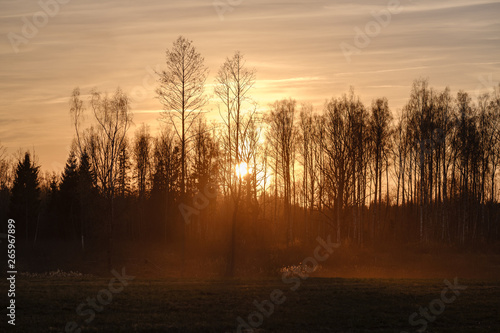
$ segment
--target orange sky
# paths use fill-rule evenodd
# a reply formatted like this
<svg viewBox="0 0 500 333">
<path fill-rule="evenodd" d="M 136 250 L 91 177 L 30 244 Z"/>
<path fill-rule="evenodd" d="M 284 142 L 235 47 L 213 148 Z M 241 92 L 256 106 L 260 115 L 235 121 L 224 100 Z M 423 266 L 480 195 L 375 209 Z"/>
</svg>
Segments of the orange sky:
<svg viewBox="0 0 500 333">
<path fill-rule="evenodd" d="M 73 88 L 78 86 L 86 93 L 93 87 L 111 92 L 119 86 L 133 97 L 134 124 L 148 123 L 153 131 L 157 130 L 160 105 L 154 94 L 155 78 L 151 70 L 163 66 L 165 51 L 180 34 L 192 40 L 205 59 L 210 71 L 209 84 L 224 59 L 239 50 L 245 55 L 248 65 L 257 69 L 257 81 L 252 94 L 262 109 L 275 100 L 289 97 L 321 107 L 325 99 L 341 95 L 352 85 L 368 106 L 375 97 L 387 96 L 393 113 L 397 113 L 407 99 L 412 81 L 420 77 L 428 78 L 432 86 L 440 89 L 449 85 L 454 94 L 459 88 L 473 93 L 486 91 L 500 81 L 499 39 L 500 35 L 499 1 L 363 0 L 294 0 L 207 0 L 167 1 L 163 0 L 137 1 L 99 1 L 57 0 L 46 0 L 45 14 L 37 1 L 19 0 L 2 0 L 0 33 L 4 36 L 0 43 L 0 141 L 13 154 L 20 148 L 34 148 L 44 170 L 61 170 L 67 158 L 73 134 L 68 112 L 68 98 Z M 342 50 L 346 45 L 358 53 L 346 57 Z M 369 36 L 355 38 L 359 31 L 368 32 Z M 379 21 L 375 20 L 373 13 L 380 13 Z M 216 110 L 213 102 L 206 108 Z M 206 92 L 213 92 L 210 84 Z"/>
</svg>

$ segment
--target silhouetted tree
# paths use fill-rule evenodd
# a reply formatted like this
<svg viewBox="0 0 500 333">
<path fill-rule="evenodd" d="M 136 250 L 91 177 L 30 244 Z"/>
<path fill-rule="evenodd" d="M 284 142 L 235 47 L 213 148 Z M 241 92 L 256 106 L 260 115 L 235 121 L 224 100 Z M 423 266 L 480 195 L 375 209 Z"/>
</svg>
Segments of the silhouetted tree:
<svg viewBox="0 0 500 333">
<path fill-rule="evenodd" d="M 118 88 L 112 97 L 95 90 L 91 91 L 91 97 L 89 102 L 95 124 L 90 127 L 86 132 L 80 134 L 80 127 L 84 109 L 84 105 L 79 96 L 80 94 L 78 89 L 74 90 L 70 103 L 70 112 L 74 120 L 77 137 L 77 144 L 80 152 L 87 151 L 90 158 L 97 185 L 102 195 L 108 200 L 110 207 L 110 217 L 105 219 L 107 246 L 107 258 L 109 269 L 111 265 L 112 240 L 115 212 L 114 214 L 114 202 L 119 176 L 118 170 L 120 151 L 123 146 L 132 118 L 130 111 L 129 98 Z"/>
<path fill-rule="evenodd" d="M 59 228 L 60 235 L 65 239 L 71 238 L 76 239 L 79 232 L 79 224 L 80 204 L 78 187 L 79 185 L 78 166 L 76 157 L 74 151 L 71 151 L 61 177 L 61 182 L 59 188 L 60 219 Z"/>
<path fill-rule="evenodd" d="M 340 98 L 333 98 L 325 104 L 324 115 L 324 136 L 321 141 L 321 148 L 325 155 L 324 161 L 321 165 L 322 171 L 322 187 L 325 195 L 320 196 L 323 206 L 327 207 L 329 211 L 328 217 L 335 222 L 337 242 L 341 240 L 342 225 L 345 209 L 352 204 L 352 193 L 355 189 L 355 181 L 356 159 L 354 151 L 354 131 L 356 122 L 353 121 L 358 113 L 363 112 L 364 107 L 352 89 L 349 95 L 345 94 Z"/>
<path fill-rule="evenodd" d="M 384 163 L 387 159 L 390 147 L 390 140 L 391 130 L 390 125 L 392 121 L 392 116 L 388 106 L 388 102 L 386 98 L 373 100 L 371 111 L 371 116 L 369 122 L 369 130 L 373 151 L 373 158 L 375 177 L 375 192 L 374 201 L 376 205 L 376 215 L 375 226 L 379 228 L 380 222 L 380 215 L 382 196 L 382 180 L 384 168 Z"/>
<path fill-rule="evenodd" d="M 175 204 L 178 202 L 181 195 L 180 185 L 181 181 L 181 165 L 180 150 L 175 138 L 175 134 L 168 129 L 161 132 L 159 136 L 155 138 L 153 146 L 153 159 L 152 182 L 151 199 L 155 208 L 156 215 L 154 216 L 154 220 L 158 221 L 163 228 L 163 241 L 167 241 L 169 231 L 172 231 L 174 217 L 175 218 L 179 216 L 179 212 Z"/>
<path fill-rule="evenodd" d="M 245 130 L 243 125 L 244 111 L 255 112 L 255 105 L 251 99 L 249 93 L 255 82 L 255 70 L 247 68 L 243 56 L 240 52 L 236 52 L 232 58 L 227 58 L 220 68 L 217 75 L 214 91 L 222 106 L 219 110 L 226 129 L 223 139 L 226 155 L 226 163 L 223 165 L 224 169 L 224 186 L 226 186 L 231 197 L 233 207 L 231 233 L 231 245 L 228 258 L 227 275 L 231 277 L 234 273 L 235 263 L 236 230 L 241 196 L 243 179 L 233 174 L 235 168 L 240 166 L 242 161 L 243 138 Z"/>
<path fill-rule="evenodd" d="M 268 118 L 269 130 L 267 138 L 272 148 L 271 156 L 275 161 L 278 166 L 275 176 L 281 177 L 283 184 L 283 199 L 284 219 L 286 227 L 286 237 L 288 246 L 292 244 L 294 240 L 293 231 L 293 226 L 291 218 L 292 178 L 292 174 L 296 144 L 297 132 L 295 125 L 295 116 L 296 100 L 289 99 L 275 102 Z"/>
<path fill-rule="evenodd" d="M 125 138 L 119 148 L 119 152 L 117 170 L 117 195 L 123 199 L 127 197 L 131 191 L 130 184 L 130 175 L 129 175 L 131 167 L 130 157 L 129 146 L 127 138 Z"/>
<path fill-rule="evenodd" d="M 96 181 L 94 172 L 90 162 L 90 158 L 85 150 L 80 155 L 77 173 L 78 177 L 78 189 L 80 209 L 80 237 L 82 250 L 85 250 L 85 240 L 90 232 L 89 228 L 94 227 L 90 222 L 94 220 L 93 217 L 95 213 L 95 207 L 98 197 L 98 193 L 96 189 Z"/>
<path fill-rule="evenodd" d="M 135 133 L 135 139 L 133 147 L 133 153 L 135 165 L 134 166 L 134 175 L 135 175 L 139 199 L 140 201 L 145 198 L 146 194 L 149 189 L 149 183 L 151 179 L 150 175 L 151 171 L 152 138 L 149 131 L 149 127 L 143 124 Z"/>
<path fill-rule="evenodd" d="M 160 77 L 160 88 L 156 91 L 165 110 L 164 115 L 173 127 L 180 142 L 181 150 L 181 192 L 183 196 L 186 190 L 187 168 L 187 152 L 190 141 L 189 132 L 200 112 L 207 102 L 207 98 L 204 93 L 205 82 L 208 74 L 208 69 L 204 64 L 204 59 L 194 46 L 191 41 L 181 36 L 173 43 L 172 48 L 166 50 L 166 63 L 167 69 L 159 73 Z"/>
<path fill-rule="evenodd" d="M 189 132 L 200 112 L 207 102 L 207 98 L 204 93 L 205 83 L 208 73 L 208 69 L 204 64 L 204 59 L 193 45 L 192 41 L 180 36 L 173 44 L 172 48 L 166 50 L 166 63 L 167 69 L 160 73 L 160 88 L 156 91 L 165 110 L 164 115 L 173 127 L 180 142 L 181 162 L 181 176 L 180 180 L 182 201 L 186 193 L 187 169 L 188 165 L 187 153 L 191 139 Z M 182 257 L 183 266 L 185 261 L 185 227 L 182 236 Z"/>
<path fill-rule="evenodd" d="M 40 167 L 32 159 L 32 154 L 26 151 L 23 158 L 19 159 L 15 172 L 15 176 L 12 189 L 10 208 L 11 213 L 17 224 L 18 236 L 27 240 L 33 240 L 35 235 L 36 227 L 38 220 L 38 210 L 40 202 L 39 171 Z"/>
<path fill-rule="evenodd" d="M 12 186 L 12 165 L 10 160 L 7 156 L 7 151 L 0 141 L 0 218 L 4 221 L 8 220 L 8 215 L 10 196 L 10 190 Z"/>
</svg>

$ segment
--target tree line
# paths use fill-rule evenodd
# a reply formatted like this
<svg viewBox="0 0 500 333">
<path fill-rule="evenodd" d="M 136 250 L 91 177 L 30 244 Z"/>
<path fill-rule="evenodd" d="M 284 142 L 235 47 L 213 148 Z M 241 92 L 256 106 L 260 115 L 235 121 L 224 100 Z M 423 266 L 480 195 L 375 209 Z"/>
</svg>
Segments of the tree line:
<svg viewBox="0 0 500 333">
<path fill-rule="evenodd" d="M 78 87 L 71 93 L 69 110 L 76 135 L 63 174 L 41 174 L 33 151 L 19 155 L 16 163 L 9 162 L 4 150 L 0 149 L 0 213 L 5 222 L 7 216 L 16 219 L 22 237 L 35 243 L 41 239 L 62 239 L 78 242 L 83 250 L 89 242 L 97 242 L 107 249 L 110 265 L 114 239 L 178 244 L 183 257 L 189 244 L 227 244 L 229 274 L 234 271 L 235 252 L 253 247 L 291 247 L 312 242 L 318 236 L 332 235 L 337 241 L 360 246 L 375 246 L 380 243 L 440 243 L 467 246 L 496 243 L 499 239 L 498 170 L 500 159 L 500 86 L 474 99 L 464 90 L 453 96 L 448 88 L 436 90 L 423 79 L 414 80 L 408 100 L 401 111 L 394 115 L 385 97 L 375 98 L 370 105 L 364 105 L 352 89 L 343 95 L 326 100 L 321 111 L 290 98 L 276 101 L 263 113 L 251 95 L 256 79 L 256 70 L 248 67 L 240 51 L 226 59 L 216 74 L 213 91 L 206 91 L 208 70 L 201 55 L 190 40 L 180 36 L 166 52 L 166 69 L 158 73 L 158 97 L 164 108 L 162 130 L 155 137 L 144 123 L 133 132 L 129 96 L 118 88 L 113 95 L 94 90 L 82 96 Z M 218 101 L 219 121 L 208 121 L 205 111 L 210 95 Z M 217 194 L 209 197 L 201 195 L 207 191 Z"/>
</svg>

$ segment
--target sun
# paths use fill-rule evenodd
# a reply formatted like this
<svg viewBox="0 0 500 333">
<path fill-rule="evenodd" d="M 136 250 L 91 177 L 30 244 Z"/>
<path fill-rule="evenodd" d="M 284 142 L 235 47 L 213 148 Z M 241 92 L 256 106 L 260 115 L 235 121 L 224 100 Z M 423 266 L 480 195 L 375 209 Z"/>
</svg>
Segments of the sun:
<svg viewBox="0 0 500 333">
<path fill-rule="evenodd" d="M 247 165 L 248 164 L 244 162 L 240 162 L 242 163 L 236 165 L 235 168 L 236 175 L 241 178 L 245 177 L 249 172 Z"/>
</svg>

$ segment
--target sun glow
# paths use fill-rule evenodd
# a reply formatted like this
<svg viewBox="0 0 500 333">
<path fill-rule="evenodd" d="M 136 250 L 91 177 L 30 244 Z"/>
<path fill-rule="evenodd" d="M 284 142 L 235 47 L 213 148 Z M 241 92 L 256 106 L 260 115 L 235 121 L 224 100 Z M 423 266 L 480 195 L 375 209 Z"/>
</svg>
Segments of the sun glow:
<svg viewBox="0 0 500 333">
<path fill-rule="evenodd" d="M 241 163 L 235 166 L 235 171 L 237 176 L 241 178 L 245 177 L 249 172 L 250 172 L 248 168 L 247 163 L 243 162 L 241 162 Z"/>
</svg>

